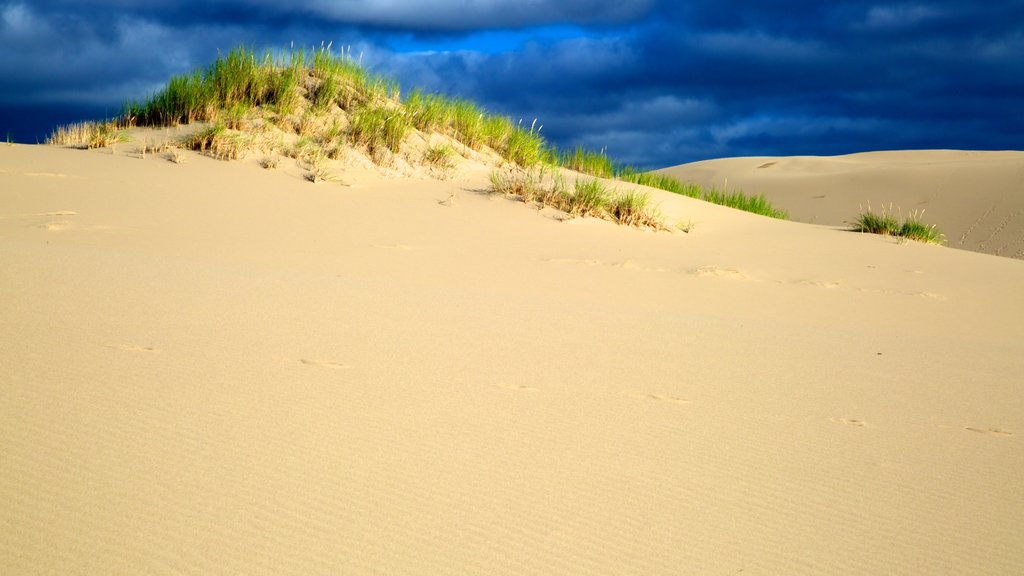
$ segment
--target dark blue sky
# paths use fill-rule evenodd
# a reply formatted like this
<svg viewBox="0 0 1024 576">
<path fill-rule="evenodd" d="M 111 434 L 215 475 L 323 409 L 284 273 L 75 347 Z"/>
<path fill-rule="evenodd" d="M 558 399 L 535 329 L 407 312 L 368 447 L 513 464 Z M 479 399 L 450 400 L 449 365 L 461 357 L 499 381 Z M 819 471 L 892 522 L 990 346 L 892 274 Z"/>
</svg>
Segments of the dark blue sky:
<svg viewBox="0 0 1024 576">
<path fill-rule="evenodd" d="M 276 49 L 333 42 L 335 47 L 348 46 L 369 68 L 396 76 L 405 89 L 416 86 L 471 98 L 493 111 L 543 124 L 546 136 L 558 145 L 604 148 L 615 158 L 649 168 L 715 157 L 750 155 L 835 154 L 869 150 L 919 148 L 1022 149 L 1024 130 L 1024 0 L 892 2 L 888 1 L 754 0 L 366 0 L 309 0 L 299 9 L 279 0 L 189 0 L 173 2 L 42 0 L 0 0 L 0 135 L 10 133 L 16 141 L 36 142 L 57 123 L 115 115 L 124 99 L 142 97 L 160 87 L 170 75 L 209 64 L 219 52 L 243 44 Z"/>
</svg>

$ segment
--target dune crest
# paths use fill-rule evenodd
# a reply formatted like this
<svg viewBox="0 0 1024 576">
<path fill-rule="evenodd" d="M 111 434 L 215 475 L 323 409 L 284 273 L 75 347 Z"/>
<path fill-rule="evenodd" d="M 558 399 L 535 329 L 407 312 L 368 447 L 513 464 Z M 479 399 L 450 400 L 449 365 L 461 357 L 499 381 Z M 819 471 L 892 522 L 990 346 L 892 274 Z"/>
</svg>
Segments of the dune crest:
<svg viewBox="0 0 1024 576">
<path fill-rule="evenodd" d="M 677 166 L 658 171 L 684 180 L 707 186 L 738 188 L 749 194 L 763 194 L 797 221 L 843 227 L 854 221 L 861 210 L 870 206 L 876 211 L 891 206 L 905 214 L 924 211 L 923 219 L 937 226 L 946 235 L 946 246 L 1024 260 L 1024 151 L 1000 151 L 919 150 L 870 152 L 840 156 L 751 157 L 716 159 Z"/>
</svg>

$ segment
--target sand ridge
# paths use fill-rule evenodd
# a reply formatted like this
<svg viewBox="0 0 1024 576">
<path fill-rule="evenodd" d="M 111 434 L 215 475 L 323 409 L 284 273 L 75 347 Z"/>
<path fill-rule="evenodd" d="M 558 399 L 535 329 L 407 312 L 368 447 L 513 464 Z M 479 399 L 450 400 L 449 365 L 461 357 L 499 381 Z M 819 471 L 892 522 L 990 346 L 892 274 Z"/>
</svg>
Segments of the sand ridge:
<svg viewBox="0 0 1024 576">
<path fill-rule="evenodd" d="M 665 169 L 660 172 L 707 186 L 738 188 L 749 194 L 763 194 L 797 221 L 844 227 L 856 219 L 861 210 L 869 207 L 876 212 L 890 208 L 905 215 L 918 211 L 926 222 L 936 225 L 946 236 L 947 246 L 1024 260 L 1024 152 L 1010 151 L 919 150 L 874 152 L 827 157 L 816 156 L 727 158 L 692 163 Z"/>
<path fill-rule="evenodd" d="M 765 218 L 651 191 L 668 217 L 693 220 L 691 233 L 642 231 L 595 220 L 570 220 L 486 193 L 486 171 L 445 182 L 360 174 L 313 185 L 294 172 L 262 170 L 255 161 L 221 162 L 188 152 L 182 164 L 103 151 L 13 145 L 0 148 L 0 436 L 0 568 L 3 574 L 554 574 L 1014 574 L 1024 572 L 1021 439 L 1024 435 L 1022 261 Z"/>
</svg>

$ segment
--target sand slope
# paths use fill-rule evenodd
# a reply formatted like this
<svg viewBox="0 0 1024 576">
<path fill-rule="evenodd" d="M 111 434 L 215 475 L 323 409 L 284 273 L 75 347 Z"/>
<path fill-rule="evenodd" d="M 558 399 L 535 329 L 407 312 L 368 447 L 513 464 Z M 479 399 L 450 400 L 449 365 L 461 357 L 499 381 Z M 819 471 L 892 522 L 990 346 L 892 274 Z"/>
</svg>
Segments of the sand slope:
<svg viewBox="0 0 1024 576">
<path fill-rule="evenodd" d="M 1 146 L 0 165 L 0 574 L 315 574 L 1024 574 L 1024 495 L 1019 486 L 1024 473 L 1024 262 L 749 215 L 679 197 L 661 197 L 666 214 L 694 222 L 692 234 L 643 232 L 593 220 L 561 222 L 556 214 L 485 195 L 483 171 L 447 183 L 344 175 L 340 182 L 312 185 L 288 170 L 267 172 L 248 162 L 224 163 L 190 154 L 180 166 L 158 158 L 30 146 Z"/>
<path fill-rule="evenodd" d="M 798 221 L 841 226 L 855 220 L 861 209 L 870 206 L 876 211 L 884 207 L 906 214 L 923 210 L 923 220 L 936 225 L 945 235 L 948 246 L 1024 260 L 1024 151 L 1001 152 L 939 150 L 874 152 L 831 157 L 751 157 L 722 159 L 691 163 L 661 171 L 688 181 L 721 187 L 739 188 L 750 194 L 763 194 Z"/>
</svg>

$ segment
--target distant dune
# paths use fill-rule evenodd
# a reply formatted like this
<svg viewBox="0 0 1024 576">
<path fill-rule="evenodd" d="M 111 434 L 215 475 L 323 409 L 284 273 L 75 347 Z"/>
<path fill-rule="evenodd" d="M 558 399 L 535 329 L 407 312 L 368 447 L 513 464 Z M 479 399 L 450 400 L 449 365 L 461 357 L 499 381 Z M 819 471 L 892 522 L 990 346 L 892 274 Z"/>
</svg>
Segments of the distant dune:
<svg viewBox="0 0 1024 576">
<path fill-rule="evenodd" d="M 862 207 L 878 210 L 885 205 L 901 212 L 924 211 L 923 220 L 936 225 L 946 236 L 947 246 L 1020 259 L 1024 258 L 1024 151 L 1000 152 L 938 150 L 874 152 L 831 157 L 806 156 L 790 157 L 740 157 L 697 162 L 658 171 L 700 184 L 741 189 L 748 194 L 763 194 L 797 221 L 842 226 L 854 220 Z"/>
<path fill-rule="evenodd" d="M 0 574 L 536 575 L 823 574 L 1024 574 L 1024 457 L 1024 262 L 753 215 L 650 189 L 668 222 L 685 222 L 690 233 L 641 230 L 488 195 L 488 165 L 463 157 L 449 180 L 389 175 L 341 163 L 325 164 L 335 177 L 313 184 L 301 163 L 283 157 L 277 170 L 261 169 L 258 156 L 227 163 L 187 149 L 143 154 L 143 138 L 92 151 L 42 146 L 0 147 Z M 941 152 L 867 155 L 835 159 L 739 159 L 706 164 L 706 176 L 759 192 L 756 182 L 798 218 L 838 224 L 868 201 L 924 209 L 960 245 L 1019 255 L 1020 196 L 1008 193 L 1020 155 Z"/>
</svg>

